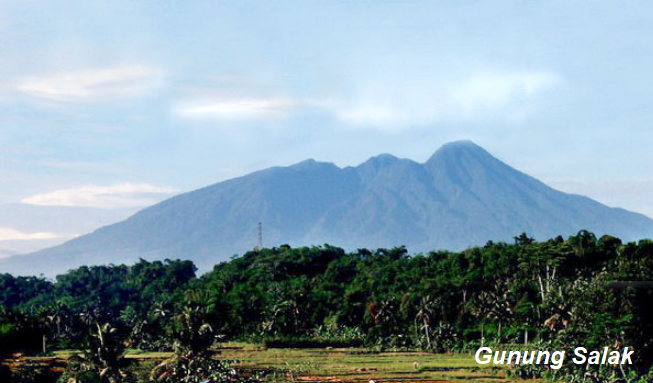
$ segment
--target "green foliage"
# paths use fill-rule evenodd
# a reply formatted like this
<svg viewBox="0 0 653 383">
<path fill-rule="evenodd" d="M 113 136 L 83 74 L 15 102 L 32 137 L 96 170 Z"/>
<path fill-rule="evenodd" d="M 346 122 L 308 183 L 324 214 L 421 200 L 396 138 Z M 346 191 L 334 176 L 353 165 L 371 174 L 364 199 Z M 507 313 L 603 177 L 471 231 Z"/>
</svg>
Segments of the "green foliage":
<svg viewBox="0 0 653 383">
<path fill-rule="evenodd" d="M 186 294 L 186 299 L 180 313 L 173 319 L 171 336 L 174 340 L 175 355 L 155 366 L 152 370 L 150 377 L 152 381 L 170 383 L 233 382 L 258 382 L 257 376 L 253 376 L 248 378 L 244 377 L 235 369 L 231 367 L 232 361 L 214 359 L 210 348 L 216 342 L 217 337 L 208 321 L 209 316 L 214 308 L 212 297 L 203 292 L 190 290 Z"/>
<path fill-rule="evenodd" d="M 634 367 L 622 370 L 587 370 L 579 377 L 579 369 L 569 365 L 553 374 L 533 368 L 511 370 L 512 375 L 527 377 L 548 376 L 552 379 L 586 381 L 604 376 L 619 382 L 633 382 L 648 373 L 653 360 L 653 308 L 648 304 L 653 298 L 652 286 L 631 281 L 650 281 L 653 274 L 653 241 L 623 244 L 618 238 L 582 231 L 566 240 L 560 237 L 539 243 L 525 233 L 515 237 L 515 244 L 489 242 L 486 246 L 455 253 L 442 251 L 409 256 L 404 247 L 348 252 L 330 245 L 294 248 L 285 246 L 250 252 L 215 266 L 212 271 L 196 279 L 194 266 L 188 261 L 140 262 L 132 266 L 82 267 L 59 277 L 53 282 L 0 275 L 0 301 L 7 306 L 0 311 L 0 340 L 19 332 L 36 334 L 38 343 L 45 334 L 49 347 L 81 347 L 89 342 L 89 325 L 107 322 L 128 330 L 120 335 L 135 347 L 150 350 L 174 350 L 176 355 L 158 376 L 174 370 L 178 379 L 193 364 L 209 375 L 209 370 L 221 371 L 209 356 L 219 334 L 231 339 L 254 339 L 269 345 L 301 345 L 340 346 L 364 344 L 374 349 L 421 349 L 436 352 L 453 352 L 491 344 L 518 344 L 526 348 L 538 344 L 565 349 L 581 344 L 586 347 L 630 347 L 637 350 Z M 11 347 L 20 348 L 19 341 Z"/>
<path fill-rule="evenodd" d="M 49 369 L 44 367 L 38 366 L 31 366 L 27 365 L 15 371 L 11 374 L 11 378 L 6 382 L 11 383 L 51 383 L 55 382 L 56 378 L 56 374 Z"/>
<path fill-rule="evenodd" d="M 247 377 L 239 373 L 232 365 L 233 361 L 193 357 L 195 358 L 176 358 L 165 362 L 155 368 L 152 374 L 152 380 L 156 382 L 173 383 L 199 383 L 210 382 L 221 383 L 225 382 L 238 383 L 252 383 L 259 382 L 258 376 L 255 375 Z"/>
</svg>

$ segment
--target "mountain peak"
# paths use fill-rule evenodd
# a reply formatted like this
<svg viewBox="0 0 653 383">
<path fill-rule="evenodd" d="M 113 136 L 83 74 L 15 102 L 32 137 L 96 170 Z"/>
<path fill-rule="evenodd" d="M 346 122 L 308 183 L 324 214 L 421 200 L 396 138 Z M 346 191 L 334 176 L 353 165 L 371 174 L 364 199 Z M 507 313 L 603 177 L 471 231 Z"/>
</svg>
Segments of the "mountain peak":
<svg viewBox="0 0 653 383">
<path fill-rule="evenodd" d="M 384 153 L 370 158 L 358 166 L 358 168 L 363 169 L 370 168 L 375 169 L 377 168 L 390 166 L 393 164 L 399 163 L 401 160 L 397 157 L 391 154 Z"/>
<path fill-rule="evenodd" d="M 468 139 L 462 139 L 464 140 L 459 140 L 450 142 L 443 145 L 442 148 L 473 149 L 482 149 L 481 147 L 472 141 Z"/>
<path fill-rule="evenodd" d="M 400 159 L 399 158 L 391 154 L 387 153 L 383 153 L 376 156 L 370 158 L 367 162 L 382 163 L 388 163 L 395 162 Z"/>
<path fill-rule="evenodd" d="M 310 158 L 290 166 L 289 168 L 297 170 L 314 170 L 322 168 L 337 168 L 337 166 L 330 162 L 319 162 L 314 159 Z"/>
<path fill-rule="evenodd" d="M 490 158 L 494 159 L 485 149 L 470 140 L 462 140 L 443 144 L 426 162 L 427 165 L 443 159 L 451 159 L 455 160 L 463 157 L 471 155 L 478 158 Z"/>
<path fill-rule="evenodd" d="M 458 140 L 460 141 L 455 141 L 447 143 L 441 146 L 435 153 L 442 152 L 468 151 L 478 151 L 487 152 L 482 147 L 470 140 Z"/>
</svg>

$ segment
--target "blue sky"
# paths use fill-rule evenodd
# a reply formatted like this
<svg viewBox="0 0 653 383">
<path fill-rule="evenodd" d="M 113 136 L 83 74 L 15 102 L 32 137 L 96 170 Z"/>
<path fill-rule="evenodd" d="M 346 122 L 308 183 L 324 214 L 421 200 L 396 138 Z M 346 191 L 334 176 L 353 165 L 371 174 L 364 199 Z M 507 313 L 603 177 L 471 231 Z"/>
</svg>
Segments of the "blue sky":
<svg viewBox="0 0 653 383">
<path fill-rule="evenodd" d="M 513 166 L 561 190 L 587 195 L 612 206 L 621 206 L 653 216 L 652 120 L 653 110 L 653 2 L 490 1 L 122 1 L 59 1 L 1 0 L 0 11 L 0 205 L 63 206 L 109 210 L 138 208 L 175 194 L 273 165 L 287 165 L 308 158 L 354 166 L 373 155 L 386 152 L 420 161 L 426 160 L 442 143 L 469 138 Z M 64 238 L 73 234 L 36 226 L 11 227 L 11 216 L 0 217 L 0 251 L 3 242 Z"/>
</svg>

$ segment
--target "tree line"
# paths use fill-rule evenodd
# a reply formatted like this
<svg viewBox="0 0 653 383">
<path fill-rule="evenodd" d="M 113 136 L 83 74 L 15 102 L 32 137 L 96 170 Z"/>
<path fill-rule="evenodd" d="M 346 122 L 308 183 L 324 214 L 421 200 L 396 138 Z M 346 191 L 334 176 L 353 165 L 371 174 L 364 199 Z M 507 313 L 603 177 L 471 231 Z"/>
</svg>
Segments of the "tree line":
<svg viewBox="0 0 653 383">
<path fill-rule="evenodd" d="M 418 349 L 436 352 L 470 352 L 483 345 L 492 345 L 561 350 L 582 346 L 592 349 L 628 346 L 636 351 L 631 369 L 608 366 L 570 366 L 553 372 L 536 366 L 514 367 L 510 372 L 519 377 L 542 377 L 570 381 L 608 381 L 621 382 L 648 381 L 653 360 L 653 293 L 653 240 L 625 243 L 609 234 L 598 238 L 591 232 L 583 231 L 566 239 L 559 237 L 539 242 L 525 234 L 515 237 L 513 243 L 492 242 L 460 252 L 438 251 L 410 256 L 405 248 L 348 251 L 329 245 L 294 248 L 286 245 L 251 251 L 215 266 L 212 271 L 198 277 L 193 262 L 180 260 L 140 261 L 133 265 L 81 267 L 52 279 L 0 275 L 0 351 L 72 349 L 86 349 L 101 331 L 109 331 L 130 347 L 148 350 L 180 350 L 178 354 L 201 354 L 219 335 L 221 340 L 244 340 L 274 347 L 333 346 L 356 346 L 374 349 Z"/>
</svg>

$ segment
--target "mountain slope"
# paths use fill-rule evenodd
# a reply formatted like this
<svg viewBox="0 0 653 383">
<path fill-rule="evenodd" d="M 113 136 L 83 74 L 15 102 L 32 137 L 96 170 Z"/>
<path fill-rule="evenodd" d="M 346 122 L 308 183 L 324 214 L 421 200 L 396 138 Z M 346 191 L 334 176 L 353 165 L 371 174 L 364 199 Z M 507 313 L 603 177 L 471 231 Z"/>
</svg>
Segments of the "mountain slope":
<svg viewBox="0 0 653 383">
<path fill-rule="evenodd" d="M 588 198 L 556 191 L 537 180 L 510 167 L 468 140 L 445 145 L 423 164 L 385 154 L 373 158 L 356 167 L 339 168 L 332 164 L 308 160 L 292 166 L 267 169 L 177 196 L 141 211 L 125 221 L 105 227 L 59 246 L 27 255 L 0 260 L 0 270 L 21 274 L 56 273 L 84 264 L 129 263 L 140 257 L 151 259 L 179 257 L 192 259 L 204 270 L 221 261 L 255 246 L 256 222 L 264 222 L 264 244 L 271 246 L 287 243 L 298 245 L 330 243 L 348 248 L 407 245 L 412 252 L 436 249 L 460 249 L 483 244 L 488 240 L 511 240 L 513 236 L 525 231 L 539 239 L 573 234 L 584 228 L 599 234 L 610 233 L 628 240 L 650 237 L 653 233 L 653 220 L 639 214 L 608 207 Z"/>
</svg>

